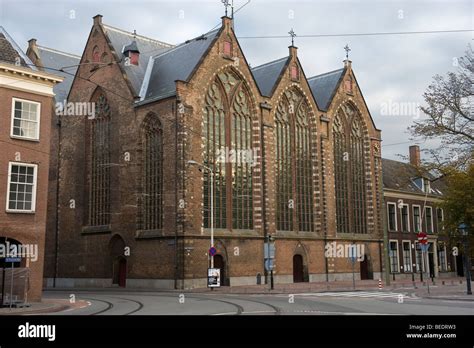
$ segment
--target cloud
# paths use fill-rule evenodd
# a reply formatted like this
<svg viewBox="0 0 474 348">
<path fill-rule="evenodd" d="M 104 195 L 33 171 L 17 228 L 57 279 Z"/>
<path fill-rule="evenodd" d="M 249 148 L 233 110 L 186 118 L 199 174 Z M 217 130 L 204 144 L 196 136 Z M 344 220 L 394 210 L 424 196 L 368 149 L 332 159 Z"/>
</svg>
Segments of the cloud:
<svg viewBox="0 0 474 348">
<path fill-rule="evenodd" d="M 406 130 L 413 121 L 413 117 L 393 117 L 380 115 L 381 105 L 389 101 L 402 102 L 423 102 L 422 95 L 434 75 L 453 70 L 453 58 L 461 56 L 472 38 L 472 33 L 448 33 L 440 34 L 364 36 L 308 38 L 295 37 L 299 55 L 307 77 L 340 68 L 345 55 L 343 48 L 347 42 L 352 49 L 350 55 L 357 78 L 377 126 L 382 132 L 384 157 L 396 159 L 398 154 L 407 154 L 410 138 Z M 43 0 L 0 0 L 0 22 L 21 46 L 26 47 L 27 40 L 33 37 L 37 38 L 39 44 L 78 54 L 82 52 L 92 24 L 92 17 L 99 13 L 103 15 L 105 23 L 117 27 L 171 43 L 178 43 L 206 32 L 219 23 L 223 12 L 223 6 L 219 0 L 192 1 L 104 0 L 100 2 L 89 0 Z M 472 29 L 472 4 L 469 0 L 397 1 L 359 1 L 355 0 L 335 1 L 275 1 L 253 0 L 236 14 L 235 29 L 238 36 L 253 36 L 286 35 L 291 28 L 299 35 L 468 29 Z M 287 55 L 290 39 L 241 39 L 240 43 L 250 64 L 255 66 Z M 243 5 L 247 0 L 235 0 L 236 9 Z M 425 142 L 424 146 L 434 146 Z M 72 10 L 75 16 L 70 19 Z"/>
</svg>

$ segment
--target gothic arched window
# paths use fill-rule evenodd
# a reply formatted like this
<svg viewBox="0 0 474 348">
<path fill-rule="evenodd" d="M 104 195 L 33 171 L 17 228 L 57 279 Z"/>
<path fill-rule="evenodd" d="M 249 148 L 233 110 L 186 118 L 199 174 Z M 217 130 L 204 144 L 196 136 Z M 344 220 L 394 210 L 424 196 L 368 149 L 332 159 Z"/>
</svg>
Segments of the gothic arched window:
<svg viewBox="0 0 474 348">
<path fill-rule="evenodd" d="M 231 71 L 225 71 L 218 74 L 210 86 L 205 96 L 203 137 L 204 135 L 204 164 L 214 170 L 214 224 L 215 228 L 253 229 L 252 167 L 256 159 L 252 150 L 252 124 L 250 96 L 241 79 Z M 204 174 L 204 227 L 210 227 L 210 175 L 206 170 Z"/>
<path fill-rule="evenodd" d="M 313 181 L 311 147 L 312 141 L 310 119 L 310 108 L 304 97 L 299 91 L 292 89 L 285 92 L 278 104 L 275 117 L 276 129 L 276 183 L 277 205 L 277 229 L 287 231 L 296 229 L 302 231 L 313 231 L 314 219 L 313 194 Z"/>
<path fill-rule="evenodd" d="M 94 97 L 96 111 L 95 116 L 90 122 L 89 141 L 90 145 L 89 170 L 89 225 L 94 226 L 106 225 L 110 223 L 110 119 L 111 115 L 110 108 L 106 98 L 103 94 L 99 93 L 95 99 Z"/>
<path fill-rule="evenodd" d="M 366 198 L 366 190 L 364 145 L 365 141 L 361 124 L 360 115 L 350 106 L 346 104 L 335 116 L 333 126 L 334 167 L 335 181 L 336 205 L 336 225 L 338 233 L 367 233 Z"/>
<path fill-rule="evenodd" d="M 140 228 L 145 230 L 160 229 L 163 227 L 163 204 L 162 200 L 163 188 L 163 136 L 161 124 L 156 115 L 150 114 L 145 120 L 142 129 L 142 183 L 141 206 L 141 224 Z"/>
</svg>

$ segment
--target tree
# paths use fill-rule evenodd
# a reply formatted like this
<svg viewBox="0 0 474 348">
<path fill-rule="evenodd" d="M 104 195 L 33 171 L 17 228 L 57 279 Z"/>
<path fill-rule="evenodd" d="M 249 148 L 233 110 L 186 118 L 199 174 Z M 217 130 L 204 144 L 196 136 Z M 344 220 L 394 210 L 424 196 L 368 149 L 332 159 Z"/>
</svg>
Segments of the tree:
<svg viewBox="0 0 474 348">
<path fill-rule="evenodd" d="M 474 163 L 470 163 L 466 171 L 458 170 L 451 170 L 450 174 L 442 179 L 446 184 L 446 189 L 444 190 L 443 201 L 439 206 L 443 208 L 445 220 L 443 225 L 445 233 L 449 236 L 452 245 L 456 245 L 463 238 L 459 234 L 458 227 L 461 223 L 465 223 L 468 227 L 469 236 L 471 241 L 471 246 L 474 239 L 474 167 Z"/>
<path fill-rule="evenodd" d="M 474 151 L 474 54 L 470 44 L 464 55 L 458 61 L 458 68 L 456 72 L 450 72 L 445 76 L 436 75 L 423 95 L 425 103 L 421 108 L 426 117 L 415 122 L 409 129 L 414 138 L 422 138 L 426 140 L 441 140 L 439 148 L 424 151 L 428 153 L 430 159 L 426 169 L 438 169 L 444 176 L 453 169 L 466 169 L 472 160 Z"/>
</svg>

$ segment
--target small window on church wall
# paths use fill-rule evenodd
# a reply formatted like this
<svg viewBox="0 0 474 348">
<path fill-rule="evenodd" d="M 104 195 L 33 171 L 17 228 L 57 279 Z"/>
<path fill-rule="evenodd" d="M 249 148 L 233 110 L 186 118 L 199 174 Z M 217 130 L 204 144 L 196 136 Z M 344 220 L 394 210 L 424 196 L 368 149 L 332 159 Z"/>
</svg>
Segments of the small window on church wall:
<svg viewBox="0 0 474 348">
<path fill-rule="evenodd" d="M 224 50 L 224 55 L 229 56 L 233 55 L 232 54 L 232 47 L 231 42 L 227 41 L 224 42 L 224 47 L 223 52 Z"/>
<path fill-rule="evenodd" d="M 100 56 L 98 47 L 96 47 L 98 46 L 94 47 L 92 55 L 92 61 L 95 63 L 99 63 L 100 61 Z"/>
<path fill-rule="evenodd" d="M 291 69 L 291 79 L 294 80 L 298 80 L 299 78 L 299 74 L 298 67 L 296 66 L 292 66 Z"/>
<path fill-rule="evenodd" d="M 345 89 L 346 93 L 352 93 L 353 91 L 352 85 L 353 85 L 352 81 L 352 77 L 350 75 L 345 81 Z"/>
</svg>

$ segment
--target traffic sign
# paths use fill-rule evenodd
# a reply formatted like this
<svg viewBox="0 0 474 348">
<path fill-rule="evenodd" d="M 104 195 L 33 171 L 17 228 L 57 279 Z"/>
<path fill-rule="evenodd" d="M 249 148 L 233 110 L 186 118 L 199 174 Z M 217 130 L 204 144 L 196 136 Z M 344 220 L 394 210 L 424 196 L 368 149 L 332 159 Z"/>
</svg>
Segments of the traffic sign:
<svg viewBox="0 0 474 348">
<path fill-rule="evenodd" d="M 428 243 L 423 244 L 421 245 L 421 249 L 423 252 L 427 252 L 429 248 L 430 244 Z"/>
<path fill-rule="evenodd" d="M 215 256 L 217 252 L 217 250 L 214 246 L 209 249 L 209 253 L 211 256 Z"/>
<path fill-rule="evenodd" d="M 274 268 L 274 259 L 265 259 L 265 267 L 266 271 L 272 271 Z"/>
<path fill-rule="evenodd" d="M 417 234 L 418 240 L 421 244 L 426 244 L 428 243 L 428 239 L 427 234 L 423 232 L 420 232 Z"/>
</svg>

